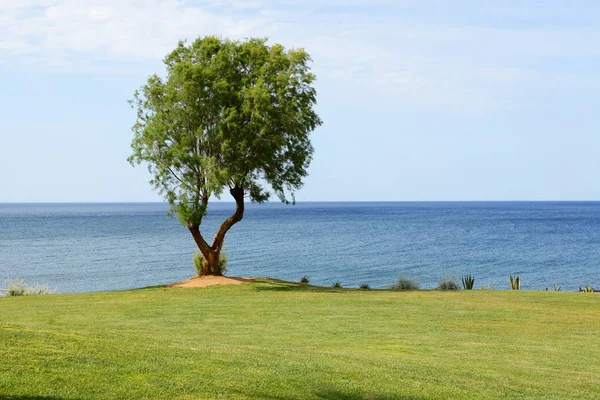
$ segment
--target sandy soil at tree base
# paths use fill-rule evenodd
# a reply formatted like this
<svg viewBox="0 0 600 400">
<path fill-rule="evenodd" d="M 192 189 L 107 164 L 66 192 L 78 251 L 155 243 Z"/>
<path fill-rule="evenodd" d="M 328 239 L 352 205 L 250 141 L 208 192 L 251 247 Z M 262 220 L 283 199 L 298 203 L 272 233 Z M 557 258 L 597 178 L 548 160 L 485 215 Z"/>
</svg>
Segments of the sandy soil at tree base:
<svg viewBox="0 0 600 400">
<path fill-rule="evenodd" d="M 255 282 L 261 278 L 230 277 L 222 276 L 196 276 L 189 279 L 167 285 L 169 287 L 196 288 L 201 288 L 218 285 L 235 285 L 244 283 Z"/>
</svg>

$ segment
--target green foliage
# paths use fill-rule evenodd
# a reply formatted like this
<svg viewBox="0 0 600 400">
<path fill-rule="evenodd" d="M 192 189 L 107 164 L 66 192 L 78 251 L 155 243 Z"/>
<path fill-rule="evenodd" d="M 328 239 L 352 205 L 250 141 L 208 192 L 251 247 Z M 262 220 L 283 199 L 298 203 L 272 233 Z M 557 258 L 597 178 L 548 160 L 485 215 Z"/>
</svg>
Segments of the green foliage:
<svg viewBox="0 0 600 400">
<path fill-rule="evenodd" d="M 137 120 L 132 128 L 134 135 L 131 145 L 133 152 L 129 159 L 132 164 L 146 163 L 153 178 L 151 183 L 165 198 L 184 226 L 200 225 L 211 196 L 220 196 L 225 189 L 239 188 L 247 198 L 255 202 L 263 202 L 269 199 L 268 186 L 283 201 L 287 202 L 286 192 L 292 195 L 301 185 L 314 151 L 309 138 L 311 132 L 322 123 L 313 109 L 316 103 L 315 76 L 310 71 L 310 56 L 302 49 L 287 50 L 279 44 L 268 46 L 265 39 L 250 39 L 240 42 L 205 36 L 190 43 L 182 42 L 164 60 L 167 72 L 165 79 L 154 74 L 136 93 L 130 103 L 137 113 Z"/>
<path fill-rule="evenodd" d="M 204 259 L 203 253 L 195 252 L 193 256 L 193 262 L 195 270 L 198 276 L 201 276 L 203 271 L 202 267 L 202 263 Z M 222 274 L 223 273 L 227 272 L 227 265 L 228 259 L 225 253 L 221 252 L 219 258 L 219 266 Z"/>
<path fill-rule="evenodd" d="M 341 288 L 343 287 L 340 281 L 335 281 L 332 286 L 332 288 Z"/>
<path fill-rule="evenodd" d="M 363 283 L 359 285 L 359 288 L 363 290 L 368 290 L 370 289 L 370 285 L 366 283 Z"/>
<path fill-rule="evenodd" d="M 305 275 L 300 279 L 300 283 L 304 284 L 308 284 L 310 281 L 309 277 L 306 275 Z"/>
<path fill-rule="evenodd" d="M 444 279 L 438 283 L 437 290 L 441 290 L 445 291 L 450 290 L 460 290 L 460 286 L 459 283 L 452 279 Z"/>
<path fill-rule="evenodd" d="M 553 291 L 561 291 L 561 286 L 557 286 L 555 283 L 553 286 Z"/>
<path fill-rule="evenodd" d="M 474 283 L 475 279 L 473 276 L 469 275 L 465 276 L 463 276 L 461 280 L 462 281 L 462 285 L 464 290 L 472 290 L 474 286 Z"/>
<path fill-rule="evenodd" d="M 22 296 L 38 295 L 53 294 L 57 291 L 45 285 L 35 284 L 28 284 L 25 280 L 19 279 L 6 279 L 6 290 L 5 292 L 7 297 Z"/>
<path fill-rule="evenodd" d="M 520 290 L 521 286 L 520 274 L 514 277 L 511 274 L 509 277 L 509 281 L 510 289 L 513 290 Z"/>
<path fill-rule="evenodd" d="M 395 283 L 391 285 L 390 289 L 395 290 L 419 290 L 420 288 L 418 282 L 402 276 L 400 276 L 396 281 Z"/>
<path fill-rule="evenodd" d="M 588 287 L 587 285 L 582 288 L 581 289 L 582 292 L 589 293 L 594 293 L 595 291 L 593 287 L 589 286 Z"/>
<path fill-rule="evenodd" d="M 197 275 L 200 276 L 202 275 L 202 262 L 204 257 L 201 253 L 195 252 L 193 255 L 193 260 L 194 268 L 195 270 Z"/>
</svg>

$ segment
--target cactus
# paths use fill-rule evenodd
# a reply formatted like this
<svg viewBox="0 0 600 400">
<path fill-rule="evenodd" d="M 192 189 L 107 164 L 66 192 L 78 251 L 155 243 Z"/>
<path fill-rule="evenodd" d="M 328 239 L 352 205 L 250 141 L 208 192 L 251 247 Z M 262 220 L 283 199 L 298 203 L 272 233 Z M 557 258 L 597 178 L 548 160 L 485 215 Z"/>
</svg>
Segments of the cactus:
<svg viewBox="0 0 600 400">
<path fill-rule="evenodd" d="M 462 277 L 462 285 L 464 290 L 472 290 L 474 285 L 475 278 L 472 276 L 469 275 L 467 276 Z"/>
<path fill-rule="evenodd" d="M 520 290 L 521 286 L 521 284 L 520 275 L 516 275 L 514 278 L 511 274 L 509 277 L 509 282 L 511 290 Z"/>
</svg>

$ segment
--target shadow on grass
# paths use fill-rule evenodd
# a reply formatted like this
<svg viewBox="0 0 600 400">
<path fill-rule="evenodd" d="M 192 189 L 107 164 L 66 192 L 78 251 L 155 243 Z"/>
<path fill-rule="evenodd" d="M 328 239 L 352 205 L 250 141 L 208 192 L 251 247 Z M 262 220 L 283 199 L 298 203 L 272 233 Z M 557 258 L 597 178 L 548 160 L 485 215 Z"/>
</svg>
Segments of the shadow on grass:
<svg viewBox="0 0 600 400">
<path fill-rule="evenodd" d="M 39 396 L 19 395 L 13 395 L 15 396 L 8 395 L 4 395 L 0 394 L 0 400 L 65 400 L 62 398 L 51 396 Z"/>
<path fill-rule="evenodd" d="M 339 293 L 358 292 L 362 293 L 375 292 L 389 292 L 394 290 L 387 288 L 382 289 L 380 288 L 371 288 L 367 290 L 356 287 L 349 287 L 335 288 L 324 286 L 318 286 L 293 282 L 270 279 L 266 279 L 255 282 L 254 289 L 260 291 L 284 291 L 288 292 L 292 291 L 307 292 L 322 292 Z M 410 292 L 405 290 L 395 292 Z"/>
<path fill-rule="evenodd" d="M 314 392 L 312 397 L 323 400 L 423 400 L 423 397 L 411 396 L 399 394 L 391 395 L 377 395 L 350 393 L 345 392 L 341 390 L 324 390 L 322 391 Z M 52 396 L 39 396 L 17 395 L 13 396 L 0 394 L 0 400 L 64 400 L 66 399 Z M 243 393 L 239 392 L 238 394 L 242 394 L 251 398 L 269 400 L 295 400 L 300 398 L 296 396 L 274 395 L 259 393 Z"/>
<path fill-rule="evenodd" d="M 313 392 L 312 395 L 306 397 L 319 399 L 322 400 L 424 400 L 424 397 L 420 397 L 400 394 L 371 394 L 349 393 L 342 390 L 326 389 L 325 390 Z M 238 394 L 254 399 L 271 400 L 296 400 L 302 398 L 297 396 L 275 395 L 260 393 L 255 393 L 239 392 Z"/>
<path fill-rule="evenodd" d="M 288 292 L 292 291 L 311 292 L 329 292 L 336 293 L 343 292 L 345 289 L 336 289 L 328 287 L 316 286 L 305 284 L 282 281 L 275 280 L 269 279 L 270 280 L 259 281 L 254 284 L 254 290 L 261 291 L 283 291 Z"/>
<path fill-rule="evenodd" d="M 319 399 L 328 400 L 395 400 L 422 400 L 422 397 L 410 396 L 398 394 L 399 395 L 374 395 L 362 394 L 346 393 L 342 391 L 334 390 L 326 390 L 328 391 L 319 392 L 315 394 Z"/>
</svg>

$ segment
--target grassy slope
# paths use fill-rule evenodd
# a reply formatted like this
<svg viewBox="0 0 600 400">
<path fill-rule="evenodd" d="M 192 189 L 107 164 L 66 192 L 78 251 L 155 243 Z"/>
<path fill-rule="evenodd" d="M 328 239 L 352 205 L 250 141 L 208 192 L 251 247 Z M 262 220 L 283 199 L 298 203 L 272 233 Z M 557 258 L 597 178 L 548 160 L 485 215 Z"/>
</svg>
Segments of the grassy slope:
<svg viewBox="0 0 600 400">
<path fill-rule="evenodd" d="M 336 291 L 274 283 L 262 283 L 202 289 L 156 288 L 122 292 L 44 296 L 0 299 L 0 399 L 140 399 L 144 398 L 301 399 L 402 399 L 491 398 L 600 399 L 600 295 L 576 293 L 488 291 L 434 292 Z"/>
</svg>

